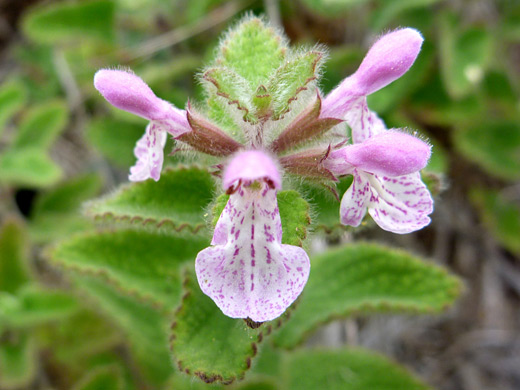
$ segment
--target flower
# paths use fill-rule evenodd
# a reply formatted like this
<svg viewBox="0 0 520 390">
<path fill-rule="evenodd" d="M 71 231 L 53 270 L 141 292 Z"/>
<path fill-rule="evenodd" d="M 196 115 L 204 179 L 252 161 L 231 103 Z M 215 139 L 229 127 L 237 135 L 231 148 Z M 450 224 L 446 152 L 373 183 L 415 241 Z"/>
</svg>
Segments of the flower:
<svg viewBox="0 0 520 390">
<path fill-rule="evenodd" d="M 246 111 L 230 115 L 244 132 L 239 141 L 219 125 L 189 105 L 186 110 L 181 110 L 158 98 L 143 81 L 132 73 L 118 70 L 101 70 L 95 75 L 94 84 L 104 97 L 115 106 L 151 120 L 144 135 L 138 142 L 134 151 L 138 161 L 131 169 L 130 180 L 159 179 L 167 133 L 189 149 L 222 159 L 222 186 L 229 199 L 216 224 L 211 245 L 197 254 L 195 267 L 200 287 L 226 315 L 235 318 L 248 318 L 256 322 L 269 321 L 281 315 L 301 293 L 308 278 L 310 269 L 309 257 L 301 247 L 282 244 L 282 227 L 276 194 L 282 187 L 283 172 L 330 183 L 345 175 L 354 175 L 353 183 L 341 200 L 340 217 L 342 224 L 359 226 L 367 210 L 381 228 L 398 233 L 414 231 L 428 224 L 432 206 L 431 196 L 421 180 L 419 171 L 427 164 L 431 151 L 427 143 L 401 130 L 387 130 L 381 119 L 367 108 L 366 96 L 390 83 L 406 72 L 416 59 L 422 43 L 422 37 L 417 31 L 409 28 L 387 33 L 373 45 L 357 71 L 323 99 L 318 88 L 314 94 L 307 83 L 315 78 L 308 78 L 295 94 L 308 90 L 307 94 L 288 96 L 287 104 L 299 99 L 299 103 L 274 116 L 271 105 L 275 98 L 264 85 L 249 85 L 241 79 L 223 92 L 221 84 L 242 77 L 232 69 L 216 68 L 206 72 L 226 75 L 221 79 L 211 79 L 215 95 L 225 99 L 224 109 Z M 238 94 L 247 104 L 231 99 L 229 94 L 245 84 L 246 90 Z M 350 145 L 345 132 L 341 133 L 343 121 L 351 128 L 352 141 Z M 316 75 L 320 53 L 312 65 Z M 260 107 L 255 113 L 252 101 Z M 289 74 L 286 68 L 277 75 Z M 252 98 L 247 94 L 257 90 Z"/>
</svg>

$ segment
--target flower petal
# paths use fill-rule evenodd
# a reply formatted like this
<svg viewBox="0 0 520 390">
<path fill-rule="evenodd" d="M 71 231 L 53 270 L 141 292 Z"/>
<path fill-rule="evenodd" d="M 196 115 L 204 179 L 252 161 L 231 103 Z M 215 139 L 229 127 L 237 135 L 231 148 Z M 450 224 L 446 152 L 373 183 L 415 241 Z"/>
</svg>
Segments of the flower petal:
<svg viewBox="0 0 520 390">
<path fill-rule="evenodd" d="M 157 97 L 144 81 L 133 73 L 119 70 L 100 69 L 94 76 L 94 83 L 95 87 L 103 96 L 108 102 L 118 108 L 132 113 L 152 121 L 156 121 L 162 125 L 166 131 L 176 137 L 190 131 L 190 128 L 186 116 L 186 112 L 175 107 L 169 103 Z"/>
<path fill-rule="evenodd" d="M 250 182 L 261 179 L 267 179 L 273 184 L 274 188 L 279 189 L 281 188 L 281 179 L 279 171 L 272 158 L 262 151 L 258 150 L 250 150 L 241 152 L 234 156 L 228 165 L 224 173 L 223 180 L 223 185 L 226 190 L 230 188 L 239 180 Z"/>
<path fill-rule="evenodd" d="M 152 177 L 155 181 L 159 180 L 164 158 L 164 154 L 163 150 L 167 139 L 167 133 L 157 123 L 151 122 L 147 127 L 145 133 L 141 139 L 139 139 L 134 150 L 134 153 L 138 160 L 134 166 L 130 168 L 129 181 L 142 181 Z"/>
<path fill-rule="evenodd" d="M 426 186 L 421 180 L 420 172 L 398 177 L 389 177 L 365 174 L 370 183 L 372 195 L 368 206 L 370 214 L 379 226 L 385 230 L 400 234 L 409 233 L 421 229 L 430 223 L 430 219 L 428 216 L 433 210 L 433 201 L 429 192 Z"/>
<path fill-rule="evenodd" d="M 332 172 L 337 175 L 349 174 L 354 166 L 358 170 L 381 175 L 392 176 L 400 176 L 416 172 L 425 167 L 431 155 L 431 146 L 425 142 L 411 135 L 394 130 L 390 130 L 376 135 L 365 140 L 364 142 L 346 146 L 331 152 L 324 164 Z"/>
<path fill-rule="evenodd" d="M 347 191 L 343 196 L 340 206 L 340 219 L 342 224 L 356 227 L 359 226 L 366 213 L 367 207 L 367 202 L 371 195 L 371 191 L 368 179 L 354 170 L 353 176 L 354 174 L 353 182 Z"/>
<path fill-rule="evenodd" d="M 264 181 L 261 187 L 240 185 L 231 196 L 219 219 L 212 242 L 215 246 L 207 248 L 198 254 L 195 265 L 198 279 L 202 291 L 212 298 L 225 315 L 234 318 L 249 318 L 256 322 L 265 322 L 276 318 L 284 312 L 300 294 L 308 278 L 310 267 L 309 258 L 303 249 L 295 246 L 281 244 L 282 234 L 281 220 L 278 209 L 275 189 Z"/>
<path fill-rule="evenodd" d="M 366 96 L 384 87 L 402 76 L 411 67 L 418 55 L 422 46 L 423 38 L 417 30 L 410 28 L 399 29 L 384 35 L 374 43 L 363 60 L 360 66 L 354 75 L 358 90 Z"/>
</svg>

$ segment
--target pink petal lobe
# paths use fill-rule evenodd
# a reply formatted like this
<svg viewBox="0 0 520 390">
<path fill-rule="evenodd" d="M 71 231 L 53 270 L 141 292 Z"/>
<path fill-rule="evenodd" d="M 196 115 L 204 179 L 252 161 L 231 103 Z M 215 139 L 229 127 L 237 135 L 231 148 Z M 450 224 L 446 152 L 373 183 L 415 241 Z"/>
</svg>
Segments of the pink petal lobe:
<svg viewBox="0 0 520 390">
<path fill-rule="evenodd" d="M 366 96 L 384 87 L 402 76 L 411 67 L 418 55 L 422 46 L 423 38 L 417 30 L 410 28 L 404 28 L 388 33 L 383 36 L 371 47 L 354 76 L 357 85 L 362 94 Z"/>
<path fill-rule="evenodd" d="M 400 176 L 419 171 L 425 167 L 431 155 L 431 147 L 425 142 L 411 135 L 397 131 L 391 130 L 376 135 L 365 140 L 364 142 L 346 146 L 338 150 L 331 152 L 331 157 L 341 156 L 344 162 L 353 166 L 360 170 L 371 173 L 389 176 Z"/>
<path fill-rule="evenodd" d="M 289 307 L 300 294 L 308 278 L 310 267 L 309 259 L 303 248 L 281 244 L 282 230 L 275 189 L 263 181 L 261 188 L 240 185 L 231 196 L 218 221 L 211 247 L 205 249 L 198 254 L 195 266 L 199 284 L 203 292 L 211 298 L 225 315 L 234 318 L 249 318 L 256 322 L 264 322 L 277 318 Z"/>
<path fill-rule="evenodd" d="M 361 174 L 356 171 L 354 171 L 353 183 L 352 184 L 342 198 L 340 206 L 340 219 L 342 224 L 356 227 L 359 226 L 366 213 L 367 207 L 367 203 L 371 194 L 369 181 Z"/>
<path fill-rule="evenodd" d="M 223 186 L 226 190 L 233 186 L 238 180 L 249 182 L 262 179 L 268 179 L 276 189 L 281 189 L 281 177 L 278 168 L 271 157 L 264 152 L 259 150 L 250 150 L 240 152 L 233 157 L 225 169 L 223 177 Z"/>
<path fill-rule="evenodd" d="M 409 233 L 421 229 L 430 223 L 430 219 L 428 215 L 433 211 L 433 201 L 429 192 L 426 186 L 421 180 L 420 172 L 410 174 L 397 177 L 390 177 L 367 174 L 368 179 L 370 183 L 372 194 L 368 206 L 370 214 L 375 221 L 382 229 L 396 233 L 401 234 Z"/>
<path fill-rule="evenodd" d="M 164 154 L 163 150 L 167 139 L 167 133 L 161 129 L 158 125 L 152 122 L 147 126 L 146 131 L 142 138 L 138 140 L 135 148 L 134 153 L 137 158 L 136 164 L 130 168 L 129 181 L 142 181 L 151 178 L 157 181 L 159 180 L 164 158 Z"/>
<path fill-rule="evenodd" d="M 158 122 L 164 129 L 175 137 L 179 136 L 190 131 L 185 111 L 177 108 L 173 106 L 169 103 L 157 97 L 145 82 L 133 73 L 124 71 L 117 70 L 101 69 L 94 75 L 94 86 L 103 96 L 109 103 L 118 108 L 132 113 L 152 121 Z"/>
</svg>

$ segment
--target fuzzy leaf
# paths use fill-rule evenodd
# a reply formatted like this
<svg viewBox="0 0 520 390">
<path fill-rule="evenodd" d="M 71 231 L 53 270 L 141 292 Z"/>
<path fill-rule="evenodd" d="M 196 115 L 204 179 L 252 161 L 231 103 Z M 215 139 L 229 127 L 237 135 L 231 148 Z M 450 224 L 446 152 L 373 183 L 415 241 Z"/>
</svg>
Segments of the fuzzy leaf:
<svg viewBox="0 0 520 390">
<path fill-rule="evenodd" d="M 252 102 L 252 91 L 247 81 L 231 69 L 218 67 L 214 67 L 205 71 L 202 78 L 210 97 L 215 93 L 224 99 L 227 105 L 234 106 L 240 111 L 244 120 L 250 122 L 256 122 L 255 113 L 255 108 Z"/>
<path fill-rule="evenodd" d="M 78 287 L 87 294 L 96 307 L 106 313 L 114 323 L 119 326 L 130 341 L 132 351 L 134 356 L 147 379 L 157 385 L 164 383 L 173 372 L 168 347 L 166 319 L 151 307 L 132 298 L 121 294 L 111 287 L 91 277 L 82 276 L 73 278 Z"/>
<path fill-rule="evenodd" d="M 284 361 L 286 372 L 287 381 L 285 389 L 290 390 L 313 390 L 317 389 L 338 390 L 425 390 L 430 388 L 422 383 L 410 373 L 400 366 L 380 355 L 363 349 L 351 348 L 335 350 L 302 350 L 289 354 Z"/>
<path fill-rule="evenodd" d="M 29 271 L 27 261 L 27 239 L 20 222 L 11 218 L 5 220 L 0 231 L 0 291 L 4 291 L 10 293 L 16 293 L 29 279 Z"/>
<path fill-rule="evenodd" d="M 37 352 L 34 338 L 30 333 L 22 332 L 13 332 L 8 335 L 2 337 L 4 338 L 0 344 L 0 388 L 8 390 L 15 389 L 27 388 L 34 379 L 37 372 L 37 363 L 36 365 Z"/>
<path fill-rule="evenodd" d="M 52 251 L 51 258 L 52 263 L 66 269 L 83 274 L 94 275 L 99 279 L 107 282 L 113 285 L 123 292 L 139 297 L 168 310 L 178 303 L 180 297 L 181 285 L 179 270 L 182 263 L 194 261 L 198 252 L 208 246 L 208 240 L 197 235 L 175 236 L 144 231 L 130 230 L 121 230 L 112 232 L 98 232 L 81 235 L 60 244 Z"/>
<path fill-rule="evenodd" d="M 49 186 L 57 182 L 62 177 L 62 170 L 45 152 L 39 148 L 25 148 L 21 150 L 12 149 L 0 156 L 0 183 L 9 185 L 24 186 L 35 188 Z"/>
<path fill-rule="evenodd" d="M 85 39 L 94 39 L 98 41 L 112 40 L 114 36 L 114 15 L 115 9 L 114 2 L 110 0 L 89 0 L 80 2 L 70 3 L 65 2 L 59 3 L 48 3 L 47 5 L 35 8 L 25 15 L 22 26 L 26 34 L 34 41 L 40 43 L 46 43 L 67 42 L 76 40 L 81 41 Z"/>
<path fill-rule="evenodd" d="M 323 53 L 316 51 L 310 51 L 290 60 L 278 68 L 269 81 L 267 89 L 272 96 L 272 107 L 274 119 L 278 119 L 285 113 L 289 111 L 291 102 L 297 99 L 297 95 L 302 91 L 308 89 L 310 85 L 317 77 L 319 70 L 320 63 L 323 57 Z"/>
<path fill-rule="evenodd" d="M 65 103 L 61 101 L 53 101 L 55 102 L 45 103 L 38 106 L 33 106 L 30 111 L 24 114 L 24 118 L 19 125 L 19 129 L 13 142 L 12 147 L 17 148 L 35 148 L 48 149 L 57 136 L 64 128 L 67 121 L 68 109 Z"/>
<path fill-rule="evenodd" d="M 68 293 L 63 291 L 44 290 L 35 286 L 28 286 L 24 288 L 12 299 L 7 300 L 5 296 L 0 297 L 0 319 L 10 327 L 15 328 L 27 328 L 51 321 L 60 320 L 71 315 L 78 310 L 78 304 L 75 298 Z"/>
<path fill-rule="evenodd" d="M 260 18 L 248 18 L 234 29 L 230 31 L 222 42 L 216 62 L 218 65 L 231 68 L 249 82 L 251 89 L 254 90 L 260 85 L 265 83 L 274 71 L 282 64 L 287 50 L 281 37 L 277 35 L 274 29 L 267 26 Z"/>
<path fill-rule="evenodd" d="M 517 238 L 520 231 L 520 205 L 512 200 L 508 200 L 504 196 L 497 192 L 489 190 L 475 190 L 471 192 L 471 199 L 478 207 L 483 221 L 489 230 L 507 249 L 520 256 L 520 240 Z"/>
<path fill-rule="evenodd" d="M 469 159 L 483 168 L 491 174 L 506 180 L 516 180 L 520 179 L 520 124 L 516 121 L 492 121 L 482 123 L 459 130 L 453 133 L 456 147 Z"/>
<path fill-rule="evenodd" d="M 128 122 L 117 119 L 105 118 L 98 118 L 93 120 L 88 124 L 86 132 L 88 141 L 106 158 L 116 165 L 125 168 L 133 165 L 136 159 L 133 153 L 134 148 L 137 142 L 143 135 L 145 131 L 145 124 Z"/>
<path fill-rule="evenodd" d="M 403 251 L 372 244 L 363 243 L 343 247 L 312 258 L 312 271 L 299 304 L 288 322 L 274 338 L 277 345 L 291 348 L 298 344 L 312 331 L 320 325 L 335 319 L 361 313 L 389 312 L 436 313 L 451 305 L 461 291 L 461 282 L 442 268 L 422 261 Z"/>
<path fill-rule="evenodd" d="M 278 206 L 281 218 L 283 234 L 282 243 L 290 245 L 302 246 L 307 236 L 307 229 L 311 222 L 309 211 L 309 204 L 295 191 L 290 190 L 288 191 L 282 191 L 277 194 Z M 212 224 L 215 226 L 229 199 L 229 195 L 223 194 L 218 197 L 215 202 L 212 209 L 213 215 Z"/>
<path fill-rule="evenodd" d="M 26 100 L 26 92 L 24 88 L 23 84 L 18 81 L 13 81 L 2 84 L 0 88 L 0 136 L 4 130 L 4 126 L 9 119 L 23 106 Z"/>
<path fill-rule="evenodd" d="M 204 212 L 211 201 L 214 189 L 214 182 L 209 173 L 204 169 L 196 167 L 180 167 L 163 171 L 160 181 L 156 182 L 150 180 L 121 186 L 119 190 L 108 196 L 89 203 L 86 207 L 86 214 L 96 219 L 111 219 L 132 224 L 138 222 L 158 227 L 162 226 L 179 231 L 186 227 L 195 232 L 204 226 Z"/>
<path fill-rule="evenodd" d="M 246 370 L 250 368 L 252 358 L 256 355 L 257 345 L 263 338 L 262 331 L 270 326 L 265 324 L 261 328 L 253 329 L 249 328 L 243 320 L 230 318 L 224 315 L 211 299 L 202 292 L 197 282 L 195 275 L 187 271 L 185 276 L 184 287 L 184 295 L 180 306 L 176 312 L 172 326 L 171 348 L 180 370 L 193 373 L 207 383 L 218 382 L 228 384 L 243 377 Z"/>
</svg>

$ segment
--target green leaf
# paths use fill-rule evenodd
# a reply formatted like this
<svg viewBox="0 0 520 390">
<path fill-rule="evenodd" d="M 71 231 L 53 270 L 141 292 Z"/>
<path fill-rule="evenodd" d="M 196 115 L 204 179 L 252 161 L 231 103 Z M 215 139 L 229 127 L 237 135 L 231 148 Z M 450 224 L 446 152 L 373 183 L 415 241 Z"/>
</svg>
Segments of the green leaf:
<svg viewBox="0 0 520 390">
<path fill-rule="evenodd" d="M 269 325 L 264 324 L 258 329 L 250 329 L 242 319 L 233 319 L 224 315 L 211 299 L 201 291 L 196 278 L 192 273 L 186 272 L 184 284 L 184 295 L 180 306 L 176 312 L 172 326 L 171 348 L 180 369 L 188 373 L 193 373 L 207 383 L 218 382 L 228 384 L 237 379 L 241 379 L 251 366 L 251 359 L 257 354 L 257 344 L 263 339 L 262 330 L 270 331 Z"/>
<path fill-rule="evenodd" d="M 127 168 L 135 164 L 136 158 L 133 151 L 137 142 L 143 135 L 145 131 L 145 124 L 128 122 L 117 119 L 105 118 L 98 118 L 91 121 L 88 125 L 86 130 L 87 140 L 105 157 L 111 162 L 120 167 Z"/>
<path fill-rule="evenodd" d="M 179 269 L 183 263 L 194 261 L 198 252 L 209 245 L 208 239 L 195 235 L 179 235 L 175 236 L 144 231 L 130 230 L 122 230 L 111 232 L 97 232 L 80 235 L 66 241 L 54 248 L 51 254 L 51 262 L 60 267 L 80 273 L 94 276 L 98 279 L 110 283 L 123 292 L 144 299 L 169 311 L 180 299 L 181 285 Z"/>
<path fill-rule="evenodd" d="M 20 81 L 11 81 L 3 84 L 0 88 L 0 136 L 4 130 L 4 126 L 9 119 L 24 105 L 27 97 L 25 89 L 23 85 Z"/>
<path fill-rule="evenodd" d="M 181 166 L 174 169 L 162 171 L 161 180 L 157 182 L 150 180 L 122 186 L 118 191 L 106 197 L 93 201 L 86 206 L 86 214 L 94 218 L 106 220 L 111 219 L 122 222 L 148 224 L 158 227 L 162 226 L 179 231 L 186 227 L 195 233 L 205 225 L 204 213 L 211 201 L 215 187 L 212 177 L 205 169 L 197 167 L 187 167 Z"/>
<path fill-rule="evenodd" d="M 252 91 L 247 81 L 230 68 L 212 67 L 204 72 L 201 78 L 205 85 L 207 90 L 208 96 L 217 95 L 224 99 L 227 105 L 236 107 L 240 111 L 244 121 L 256 123 L 255 110 L 252 101 Z"/>
<path fill-rule="evenodd" d="M 372 31 L 382 31 L 390 27 L 389 24 L 401 14 L 407 11 L 419 8 L 424 8 L 429 7 L 441 0 L 418 0 L 396 1 L 378 1 L 378 4 L 371 16 L 372 18 L 371 27 Z"/>
<path fill-rule="evenodd" d="M 471 193 L 471 199 L 477 206 L 480 212 L 481 218 L 488 229 L 507 249 L 520 256 L 520 240 L 517 238 L 520 231 L 520 206 L 518 203 L 508 199 L 503 195 L 495 191 L 494 190 L 473 190 Z"/>
<path fill-rule="evenodd" d="M 101 390 L 99 389 L 122 390 L 123 388 L 123 383 L 120 372 L 116 366 L 110 366 L 106 367 L 103 367 L 93 370 L 86 375 L 82 380 L 73 387 L 73 390 Z"/>
<path fill-rule="evenodd" d="M 19 125 L 19 129 L 13 142 L 12 147 L 20 149 L 25 148 L 35 148 L 48 149 L 58 135 L 64 128 L 66 124 L 68 115 L 68 109 L 64 101 L 54 101 L 35 106 L 29 111 L 24 114 L 24 118 Z"/>
<path fill-rule="evenodd" d="M 168 346 L 167 331 L 168 326 L 167 321 L 163 316 L 151 307 L 132 298 L 121 294 L 111 287 L 91 277 L 83 276 L 73 278 L 77 286 L 87 294 L 98 309 L 102 310 L 115 323 L 121 328 L 131 344 L 131 349 L 135 358 L 139 364 L 138 366 L 149 381 L 157 385 L 164 383 L 173 372 Z"/>
<path fill-rule="evenodd" d="M 389 312 L 436 313 L 451 305 L 461 291 L 461 282 L 442 268 L 425 262 L 403 251 L 372 244 L 364 243 L 344 247 L 324 253 L 311 259 L 312 269 L 309 280 L 304 290 L 299 304 L 288 322 L 275 336 L 276 345 L 292 348 L 302 341 L 306 336 L 320 325 L 337 318 L 347 317 L 358 313 Z"/>
<path fill-rule="evenodd" d="M 79 41 L 83 42 L 86 39 L 94 39 L 101 42 L 113 40 L 114 34 L 114 17 L 115 9 L 114 2 L 110 0 L 90 0 L 86 1 L 49 3 L 44 6 L 35 8 L 25 15 L 22 25 L 24 31 L 28 37 L 38 43 L 58 43 L 74 41 Z"/>
<path fill-rule="evenodd" d="M 315 11 L 329 17 L 336 18 L 340 15 L 344 15 L 347 11 L 356 6 L 363 4 L 367 2 L 367 0 L 303 0 L 306 6 Z"/>
<path fill-rule="evenodd" d="M 286 372 L 287 381 L 285 389 L 290 390 L 313 390 L 317 389 L 338 390 L 423 390 L 430 389 L 402 367 L 380 355 L 363 349 L 350 348 L 334 350 L 305 349 L 289 354 L 285 360 L 284 365 Z"/>
<path fill-rule="evenodd" d="M 462 32 L 458 31 L 457 27 L 459 24 L 455 17 L 451 14 L 446 13 L 441 17 L 439 25 L 440 37 L 441 71 L 446 88 L 449 94 L 454 98 L 460 98 L 469 94 L 473 89 L 475 85 L 479 84 L 483 77 L 491 58 L 492 52 L 492 43 L 491 34 L 485 30 L 480 28 L 474 27 Z"/>
<path fill-rule="evenodd" d="M 296 191 L 290 190 L 278 192 L 277 197 L 282 225 L 283 234 L 282 243 L 297 246 L 302 246 L 307 236 L 307 229 L 311 222 L 309 211 L 309 205 Z M 215 202 L 212 209 L 213 218 L 212 220 L 213 226 L 215 226 L 229 199 L 229 195 L 223 194 L 218 197 Z"/>
<path fill-rule="evenodd" d="M 76 299 L 67 292 L 56 290 L 47 290 L 31 285 L 25 287 L 18 293 L 14 302 L 11 300 L 6 303 L 5 299 L 0 299 L 0 319 L 3 317 L 8 326 L 15 328 L 27 328 L 48 322 L 60 320 L 69 316 L 78 310 L 78 304 Z"/>
<path fill-rule="evenodd" d="M 0 231 L 0 291 L 5 291 L 11 293 L 16 293 L 29 279 L 29 271 L 27 261 L 27 250 L 28 244 L 25 232 L 20 222 L 12 218 L 7 218 L 3 224 Z"/>
<path fill-rule="evenodd" d="M 27 148 L 20 150 L 13 149 L 0 156 L 0 183 L 10 185 L 34 187 L 47 187 L 57 182 L 62 177 L 62 170 L 44 151 L 38 148 Z"/>
<path fill-rule="evenodd" d="M 262 84 L 266 83 L 273 72 L 283 63 L 287 49 L 281 37 L 277 35 L 274 29 L 266 25 L 261 19 L 254 17 L 248 17 L 234 29 L 230 30 L 220 46 L 219 55 L 216 60 L 217 65 L 231 68 L 249 82 L 251 89 L 254 90 Z"/>
<path fill-rule="evenodd" d="M 0 343 L 0 388 L 8 390 L 13 389 L 28 388 L 30 384 L 35 378 L 37 371 L 37 366 L 36 362 L 37 354 L 34 337 L 28 332 L 12 332 L 8 334 L 0 335 L 2 339 Z"/>
<path fill-rule="evenodd" d="M 460 129 L 453 133 L 455 145 L 464 156 L 479 165 L 491 174 L 506 180 L 518 180 L 520 177 L 520 124 L 516 121 L 485 121 L 466 128 Z"/>
<path fill-rule="evenodd" d="M 274 119 L 277 119 L 290 110 L 290 106 L 291 102 L 297 99 L 297 95 L 302 91 L 311 87 L 313 82 L 316 80 L 323 57 L 323 53 L 316 51 L 310 51 L 297 56 L 280 66 L 269 80 L 267 88 L 268 93 L 272 95 L 272 102 L 271 102 Z"/>
</svg>

